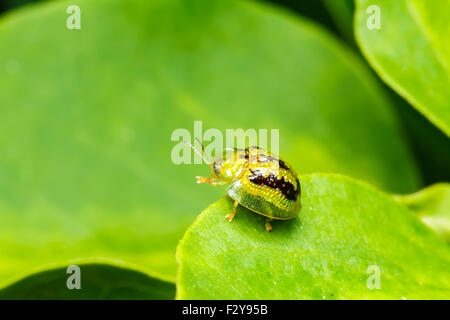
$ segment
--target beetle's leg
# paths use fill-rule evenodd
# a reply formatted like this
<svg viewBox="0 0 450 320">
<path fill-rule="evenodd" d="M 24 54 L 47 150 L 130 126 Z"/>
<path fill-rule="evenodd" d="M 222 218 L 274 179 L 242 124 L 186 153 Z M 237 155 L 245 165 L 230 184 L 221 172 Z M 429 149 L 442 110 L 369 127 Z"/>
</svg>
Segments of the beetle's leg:
<svg viewBox="0 0 450 320">
<path fill-rule="evenodd" d="M 197 183 L 209 183 L 211 185 L 215 186 L 217 184 L 214 180 L 216 179 L 213 177 L 203 177 L 197 176 L 196 179 Z"/>
<path fill-rule="evenodd" d="M 273 219 L 267 218 L 266 217 L 265 227 L 267 232 L 270 232 L 272 229 L 272 225 L 271 227 L 270 221 Z"/>
<path fill-rule="evenodd" d="M 236 213 L 236 209 L 239 203 L 237 202 L 239 201 L 235 201 L 235 204 L 234 202 L 232 213 L 227 215 L 226 217 L 229 221 L 230 222 L 232 221 Z"/>
</svg>

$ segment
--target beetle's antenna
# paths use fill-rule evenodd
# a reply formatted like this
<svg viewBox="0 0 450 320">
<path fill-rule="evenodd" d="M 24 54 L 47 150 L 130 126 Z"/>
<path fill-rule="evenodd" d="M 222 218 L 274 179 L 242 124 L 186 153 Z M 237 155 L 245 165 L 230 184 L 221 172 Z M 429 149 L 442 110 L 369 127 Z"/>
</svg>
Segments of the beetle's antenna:
<svg viewBox="0 0 450 320">
<path fill-rule="evenodd" d="M 204 148 L 201 142 L 198 138 L 194 138 L 197 139 L 195 140 L 199 142 L 202 149 L 202 152 L 201 152 L 189 142 L 186 140 L 183 141 L 189 146 L 189 147 L 193 149 L 195 153 L 201 157 L 203 161 L 207 164 L 212 168 L 212 164 L 206 157 Z"/>
<path fill-rule="evenodd" d="M 202 155 L 201 155 L 205 162 L 209 165 L 212 163 L 208 160 L 206 158 L 205 150 L 203 145 L 201 141 L 196 136 L 195 139 L 200 145 L 202 150 Z"/>
<path fill-rule="evenodd" d="M 216 177 L 213 165 L 206 157 L 205 152 L 203 145 L 199 139 L 197 138 L 195 138 L 199 143 L 202 149 L 202 152 L 200 153 L 197 148 L 194 147 L 191 143 L 186 140 L 183 141 L 192 148 L 196 154 L 198 154 L 206 164 L 210 167 L 212 174 L 212 178 L 207 178 L 211 180 L 212 180 Z"/>
</svg>

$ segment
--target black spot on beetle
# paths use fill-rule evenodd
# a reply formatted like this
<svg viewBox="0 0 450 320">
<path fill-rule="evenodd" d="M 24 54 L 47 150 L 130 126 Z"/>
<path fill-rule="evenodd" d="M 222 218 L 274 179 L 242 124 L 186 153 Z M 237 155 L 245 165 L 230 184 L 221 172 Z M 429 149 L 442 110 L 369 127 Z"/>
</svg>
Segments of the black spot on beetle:
<svg viewBox="0 0 450 320">
<path fill-rule="evenodd" d="M 300 187 L 298 179 L 296 180 L 297 188 L 289 182 L 284 180 L 284 178 L 278 179 L 276 175 L 270 174 L 266 177 L 258 171 L 252 171 L 251 170 L 252 174 L 248 176 L 249 181 L 257 185 L 267 186 L 268 187 L 275 190 L 279 190 L 287 200 L 296 201 L 300 192 Z"/>
</svg>

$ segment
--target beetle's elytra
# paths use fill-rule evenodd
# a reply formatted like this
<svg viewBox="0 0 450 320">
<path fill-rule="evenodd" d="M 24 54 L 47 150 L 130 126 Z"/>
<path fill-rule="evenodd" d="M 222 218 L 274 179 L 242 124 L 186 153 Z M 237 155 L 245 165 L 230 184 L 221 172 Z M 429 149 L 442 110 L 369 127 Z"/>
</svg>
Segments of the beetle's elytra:
<svg viewBox="0 0 450 320">
<path fill-rule="evenodd" d="M 221 156 L 211 162 L 206 160 L 200 152 L 191 145 L 194 150 L 200 155 L 211 168 L 212 177 L 196 177 L 198 183 L 208 183 L 212 185 L 218 185 L 231 184 L 227 189 L 227 194 L 235 201 L 232 212 L 226 216 L 231 223 L 236 213 L 236 208 L 239 204 L 257 213 L 266 217 L 265 227 L 267 231 L 272 231 L 269 221 L 273 219 L 285 220 L 295 218 L 301 208 L 301 187 L 296 173 L 290 165 L 267 151 L 254 146 L 244 149 L 226 149 Z"/>
</svg>

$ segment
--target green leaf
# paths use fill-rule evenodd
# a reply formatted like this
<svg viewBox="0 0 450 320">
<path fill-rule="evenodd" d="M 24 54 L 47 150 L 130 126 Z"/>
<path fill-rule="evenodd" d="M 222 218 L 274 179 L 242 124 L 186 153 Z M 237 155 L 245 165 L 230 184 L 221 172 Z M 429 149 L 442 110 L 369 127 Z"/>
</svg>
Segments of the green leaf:
<svg viewBox="0 0 450 320">
<path fill-rule="evenodd" d="M 408 135 L 410 142 L 413 147 L 416 159 L 419 165 L 426 186 L 427 185 L 441 181 L 450 181 L 450 168 L 447 163 L 450 163 L 450 140 L 447 135 L 438 128 L 408 103 L 397 95 L 394 91 L 388 90 L 394 107 Z M 334 20 L 340 32 L 350 45 L 356 46 L 353 27 L 354 0 L 342 0 L 338 1 L 332 0 L 323 0 L 324 3 Z"/>
<path fill-rule="evenodd" d="M 353 26 L 354 0 L 338 0 L 340 1 L 332 0 L 322 0 L 325 6 L 333 19 L 336 26 L 340 33 L 345 39 L 349 44 L 356 47 L 356 44 L 354 36 Z"/>
<path fill-rule="evenodd" d="M 56 299 L 87 299 L 91 300 L 96 299 L 133 299 L 170 300 L 174 298 L 175 294 L 175 284 L 153 277 L 132 269 L 129 265 L 125 268 L 117 266 L 105 264 L 86 264 L 84 265 L 79 265 L 80 271 L 80 289 L 68 289 L 67 282 L 72 273 L 67 274 L 67 267 L 40 271 L 26 277 L 0 290 L 0 300 L 5 299 L 28 299 L 33 300 Z"/>
<path fill-rule="evenodd" d="M 450 58 L 450 47 L 448 39 L 450 38 L 450 25 L 448 21 L 448 12 L 450 12 L 450 2 L 437 0 L 356 0 L 357 7 L 355 22 L 355 29 L 357 40 L 364 54 L 379 76 L 396 91 L 406 99 L 432 122 L 449 136 L 450 132 L 450 72 L 449 68 Z M 367 13 L 367 8 L 373 4 L 380 8 L 381 29 L 369 29 L 366 22 L 374 13 Z"/>
<path fill-rule="evenodd" d="M 66 29 L 67 2 L 51 2 L 25 8 L 4 16 L 0 22 L 0 197 L 0 284 L 36 267 L 50 263 L 66 266 L 72 259 L 94 259 L 100 257 L 125 261 L 174 279 L 176 270 L 175 251 L 179 240 L 198 212 L 224 193 L 223 189 L 195 184 L 195 175 L 210 175 L 207 165 L 175 165 L 171 160 L 171 150 L 178 142 L 170 142 L 172 132 L 181 127 L 193 132 L 193 120 L 203 120 L 203 131 L 215 127 L 225 134 L 225 129 L 280 129 L 280 154 L 301 173 L 318 171 L 341 172 L 363 179 L 391 192 L 409 192 L 419 187 L 417 172 L 388 101 L 364 64 L 321 29 L 297 17 L 262 4 L 238 1 L 170 1 L 91 0 L 70 2 L 81 7 L 81 30 Z"/>
<path fill-rule="evenodd" d="M 417 219 L 410 212 L 387 195 L 370 186 L 343 176 L 336 175 L 316 174 L 300 177 L 302 188 L 302 208 L 297 218 L 285 221 L 272 221 L 273 232 L 266 232 L 264 228 L 264 218 L 240 206 L 233 221 L 229 223 L 224 216 L 232 210 L 233 201 L 226 196 L 205 210 L 188 230 L 181 241 L 177 251 L 179 266 L 177 281 L 177 299 L 421 299 L 450 299 L 450 247 Z M 376 288 L 377 267 L 379 271 L 379 289 Z"/>
<path fill-rule="evenodd" d="M 394 198 L 416 214 L 427 225 L 450 242 L 450 184 L 446 183 L 438 183 L 413 194 L 407 195 L 402 195 L 394 196 Z"/>
</svg>

